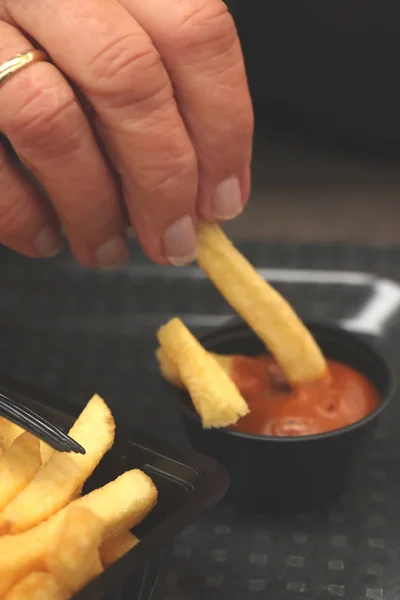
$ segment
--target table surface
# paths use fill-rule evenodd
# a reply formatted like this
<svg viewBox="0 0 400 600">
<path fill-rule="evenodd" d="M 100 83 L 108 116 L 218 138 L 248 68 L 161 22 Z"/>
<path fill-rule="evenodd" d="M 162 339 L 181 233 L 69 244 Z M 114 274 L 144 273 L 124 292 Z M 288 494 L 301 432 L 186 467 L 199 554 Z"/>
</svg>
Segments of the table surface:
<svg viewBox="0 0 400 600">
<path fill-rule="evenodd" d="M 0 297 L 0 343 L 1 371 L 56 392 L 81 406 L 95 391 L 103 395 L 116 413 L 118 427 L 126 430 L 133 425 L 183 445 L 186 441 L 177 410 L 165 399 L 154 356 L 156 328 L 170 317 L 179 314 L 195 332 L 200 333 L 229 319 L 233 312 L 196 268 L 174 269 L 153 266 L 144 260 L 133 241 L 132 252 L 138 257 L 134 264 L 118 272 L 96 273 L 79 268 L 66 253 L 53 261 L 29 261 L 2 249 L 0 255 L 2 286 Z M 223 503 L 180 536 L 169 554 L 162 579 L 154 591 L 155 600 L 187 600 L 214 599 L 249 600 L 270 594 L 277 600 L 340 598 L 384 600 L 400 595 L 398 560 L 400 529 L 398 510 L 400 498 L 400 408 L 397 397 L 380 425 L 366 454 L 358 462 L 342 498 L 333 506 L 315 513 L 282 518 L 265 515 L 245 515 Z M 320 245 L 265 243 L 254 241 L 241 243 L 242 250 L 289 299 L 304 318 L 339 323 L 369 337 L 400 368 L 397 339 L 400 332 L 400 249 L 330 244 Z"/>
<path fill-rule="evenodd" d="M 258 127 L 255 138 L 253 168 L 253 193 L 248 209 L 227 228 L 234 237 L 259 239 L 263 241 L 286 241 L 364 243 L 371 245 L 390 245 L 400 243 L 400 173 L 399 162 L 355 156 L 305 141 L 297 137 L 270 132 L 263 127 Z"/>
</svg>

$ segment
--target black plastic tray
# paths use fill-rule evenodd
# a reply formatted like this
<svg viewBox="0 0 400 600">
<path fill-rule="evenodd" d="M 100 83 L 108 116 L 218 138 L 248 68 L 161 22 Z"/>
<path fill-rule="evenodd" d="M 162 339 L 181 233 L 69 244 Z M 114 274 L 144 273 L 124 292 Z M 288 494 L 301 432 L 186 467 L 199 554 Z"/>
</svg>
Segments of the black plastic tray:
<svg viewBox="0 0 400 600">
<path fill-rule="evenodd" d="M 127 470 L 139 468 L 149 475 L 157 487 L 159 494 L 158 504 L 148 517 L 134 531 L 142 541 L 136 547 L 75 596 L 73 600 L 115 600 L 123 597 L 132 600 L 149 600 L 160 573 L 162 555 L 171 543 L 174 536 L 196 519 L 200 512 L 216 503 L 226 492 L 229 478 L 223 468 L 213 461 L 188 450 L 183 451 L 149 437 L 137 431 L 132 431 L 129 437 L 117 437 L 112 448 L 106 455 L 85 486 L 84 492 L 88 492 L 109 482 Z M 77 416 L 75 407 L 51 394 L 45 393 L 5 377 L 0 377 L 0 390 L 29 406 L 55 423 L 68 430 Z"/>
<path fill-rule="evenodd" d="M 122 270 L 103 273 L 85 270 L 74 263 L 66 253 L 51 261 L 29 261 L 4 249 L 0 251 L 1 284 L 0 299 L 0 371 L 73 401 L 75 414 L 95 390 L 105 398 L 117 418 L 118 431 L 128 434 L 133 426 L 176 444 L 186 443 L 178 408 L 166 400 L 154 353 L 157 327 L 178 314 L 199 337 L 232 318 L 232 310 L 202 273 L 194 267 L 175 269 L 154 266 L 144 260 L 137 245 L 132 243 L 132 262 Z M 223 502 L 185 530 L 167 551 L 162 573 L 151 600 L 255 600 L 267 597 L 276 600 L 389 600 L 400 595 L 399 560 L 400 521 L 398 508 L 400 499 L 400 397 L 398 392 L 389 410 L 382 417 L 367 452 L 356 458 L 356 467 L 339 502 L 324 510 L 291 518 L 243 514 Z M 366 338 L 390 359 L 396 373 L 400 373 L 400 248 L 372 248 L 355 246 L 274 244 L 246 242 L 239 245 L 249 259 L 284 294 L 306 321 L 337 324 Z M 112 600 L 136 600 L 143 573 L 141 566 L 131 594 L 128 583 L 125 594 Z M 147 600 L 156 580 L 157 562 L 151 561 L 143 600 Z"/>
</svg>

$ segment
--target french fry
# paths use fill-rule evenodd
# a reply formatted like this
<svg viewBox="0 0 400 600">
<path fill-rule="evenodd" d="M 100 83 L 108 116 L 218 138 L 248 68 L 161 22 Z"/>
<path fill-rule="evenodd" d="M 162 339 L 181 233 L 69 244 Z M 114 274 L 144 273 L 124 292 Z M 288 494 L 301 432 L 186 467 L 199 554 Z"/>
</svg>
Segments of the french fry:
<svg viewBox="0 0 400 600">
<path fill-rule="evenodd" d="M 172 359 L 168 355 L 164 348 L 160 347 L 156 351 L 156 358 L 158 362 L 160 369 L 161 373 L 166 381 L 177 387 L 182 389 L 185 387 L 180 375 L 179 369 L 177 363 Z"/>
<path fill-rule="evenodd" d="M 139 539 L 129 531 L 125 531 L 118 536 L 105 540 L 100 547 L 100 557 L 104 568 L 107 568 L 116 562 L 126 554 L 139 543 Z"/>
<path fill-rule="evenodd" d="M 41 462 L 40 445 L 39 440 L 30 433 L 24 432 L 15 440 L 9 449 L 0 459 L 0 511 L 19 494 L 32 479 L 41 467 Z"/>
<path fill-rule="evenodd" d="M 4 598 L 4 600 L 67 600 L 69 596 L 67 589 L 62 586 L 52 574 L 43 572 L 33 572 L 28 575 L 18 583 Z"/>
<path fill-rule="evenodd" d="M 83 587 L 103 571 L 103 567 L 100 559 L 99 548 L 103 531 L 103 524 L 99 517 L 87 509 L 78 505 L 68 507 L 62 523 L 57 534 L 49 545 L 45 559 L 46 568 L 51 573 L 67 588 L 74 593 Z"/>
<path fill-rule="evenodd" d="M 180 388 L 184 388 L 184 387 L 177 364 L 171 359 L 163 348 L 159 347 L 156 351 L 156 357 L 158 361 L 162 375 L 168 382 Z M 215 353 L 209 352 L 209 355 L 213 357 L 226 373 L 229 375 L 231 374 L 232 356 L 226 355 L 220 355 Z"/>
<path fill-rule="evenodd" d="M 111 537 L 115 537 L 139 524 L 153 508 L 157 501 L 157 490 L 150 478 L 140 470 L 133 470 L 125 473 L 115 480 L 83 497 L 77 499 L 68 507 L 61 510 L 51 518 L 26 532 L 14 535 L 7 535 L 0 537 L 0 598 L 10 590 L 14 584 L 32 571 L 44 569 L 45 558 L 47 549 L 57 535 L 66 513 L 73 506 L 83 507 L 94 513 L 103 522 L 102 541 Z"/>
<path fill-rule="evenodd" d="M 53 453 L 54 449 L 46 443 L 41 440 L 40 442 L 40 446 L 42 465 L 46 464 Z"/>
<path fill-rule="evenodd" d="M 115 432 L 115 424 L 111 412 L 103 400 L 97 395 L 92 398 L 75 423 L 70 431 L 70 436 L 83 446 L 86 451 L 85 455 L 55 452 L 50 457 L 47 462 L 38 472 L 34 478 L 25 488 L 0 514 L 0 533 L 17 533 L 22 532 L 45 520 L 67 504 L 72 499 L 79 488 L 91 474 L 98 464 L 103 456 L 113 444 Z"/>
<path fill-rule="evenodd" d="M 321 351 L 310 333 L 290 306 L 275 289 L 270 286 L 232 244 L 218 226 L 201 223 L 198 232 L 198 263 L 228 302 L 241 316 L 266 345 L 279 364 L 288 380 L 295 385 L 321 379 L 327 372 L 326 362 Z"/>
<path fill-rule="evenodd" d="M 0 417 L 0 446 L 2 447 L 3 451 L 7 451 L 11 446 L 17 437 L 19 437 L 24 431 L 21 427 L 8 420 L 3 417 Z"/>
<path fill-rule="evenodd" d="M 207 352 L 179 319 L 175 318 L 159 329 L 158 339 L 161 346 L 168 356 L 178 367 L 181 379 L 188 391 L 205 428 L 222 427 L 234 424 L 249 411 L 247 404 L 230 378 L 224 370 L 211 355 Z"/>
</svg>

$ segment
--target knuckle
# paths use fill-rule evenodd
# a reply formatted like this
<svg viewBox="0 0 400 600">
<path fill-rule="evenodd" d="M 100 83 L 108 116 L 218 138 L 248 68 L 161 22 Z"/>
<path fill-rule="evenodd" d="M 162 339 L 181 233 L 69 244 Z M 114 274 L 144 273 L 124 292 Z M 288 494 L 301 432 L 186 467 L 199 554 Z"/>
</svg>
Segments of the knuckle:
<svg viewBox="0 0 400 600">
<path fill-rule="evenodd" d="M 215 121 L 211 131 L 207 138 L 206 154 L 213 157 L 218 163 L 229 161 L 231 156 L 242 157 L 250 153 L 254 126 L 252 109 L 246 105 L 239 104 L 236 106 L 232 106 L 223 115 L 221 111 L 221 118 Z"/>
<path fill-rule="evenodd" d="M 110 41 L 90 60 L 91 78 L 91 92 L 98 96 L 116 98 L 121 98 L 121 104 L 140 101 L 156 93 L 160 86 L 160 79 L 165 82 L 165 76 L 160 55 L 150 41 L 136 35 L 127 35 Z"/>
<path fill-rule="evenodd" d="M 75 132 L 70 124 L 76 124 L 76 118 L 79 108 L 75 97 L 72 91 L 61 83 L 49 82 L 45 83 L 31 79 L 24 89 L 19 106 L 14 109 L 7 120 L 6 129 L 10 137 L 21 147 L 28 149 L 32 148 L 57 150 L 57 153 L 65 153 L 71 151 L 77 143 Z"/>
<path fill-rule="evenodd" d="M 178 155 L 172 156 L 158 157 L 157 162 L 151 162 L 143 169 L 142 174 L 144 182 L 144 187 L 151 188 L 152 192 L 164 198 L 174 198 L 177 196 L 181 197 L 187 195 L 189 201 L 197 188 L 197 162 L 194 152 L 186 151 Z"/>
<path fill-rule="evenodd" d="M 74 231 L 75 235 L 79 234 L 85 239 L 105 239 L 103 235 L 119 225 L 119 213 L 115 205 L 114 198 L 109 194 L 99 194 L 94 197 L 90 197 L 84 202 L 77 202 L 76 198 L 72 198 L 68 201 L 64 203 L 60 212 L 64 224 L 69 231 Z"/>
<path fill-rule="evenodd" d="M 107 126 L 112 126 L 115 131 L 123 132 L 130 128 L 131 124 L 134 128 L 142 121 L 150 120 L 157 120 L 159 112 L 165 109 L 169 104 L 173 98 L 173 90 L 170 82 L 167 78 L 152 77 L 154 78 L 147 78 L 144 84 L 137 87 L 124 81 L 117 87 L 115 86 L 109 87 L 96 94 L 97 102 L 99 106 L 98 117 L 101 123 Z M 136 107 L 134 118 L 132 115 L 132 106 Z"/>
<path fill-rule="evenodd" d="M 248 102 L 243 105 L 239 106 L 234 118 L 235 126 L 235 130 L 242 139 L 246 139 L 250 140 L 253 136 L 254 124 L 254 116 L 251 104 L 252 103 Z"/>
<path fill-rule="evenodd" d="M 107 83 L 121 74 L 124 76 L 132 71 L 137 69 L 146 64 L 153 59 L 154 49 L 150 43 L 144 43 L 144 40 L 134 35 L 126 35 L 115 37 L 110 40 L 104 45 L 100 49 L 91 59 L 89 63 L 93 76 L 98 83 L 104 81 Z"/>
<path fill-rule="evenodd" d="M 206 2 L 198 1 L 192 6 L 191 11 L 182 16 L 176 18 L 175 35 L 175 42 L 181 49 L 188 50 L 201 49 L 205 51 L 208 49 L 213 53 L 221 54 L 229 51 L 237 41 L 237 34 L 234 22 L 225 4 L 220 0 L 209 0 Z"/>
<path fill-rule="evenodd" d="M 183 159 L 176 162 L 161 170 L 157 177 L 154 184 L 156 191 L 165 196 L 169 196 L 177 193 L 177 190 L 179 190 L 180 195 L 184 189 L 186 193 L 188 181 L 195 176 L 191 161 Z"/>
</svg>

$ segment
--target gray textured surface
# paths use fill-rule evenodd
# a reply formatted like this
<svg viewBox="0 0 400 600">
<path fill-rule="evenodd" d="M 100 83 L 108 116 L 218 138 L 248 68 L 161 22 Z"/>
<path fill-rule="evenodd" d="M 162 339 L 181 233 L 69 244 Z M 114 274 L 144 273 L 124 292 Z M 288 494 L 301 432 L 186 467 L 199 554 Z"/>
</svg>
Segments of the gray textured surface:
<svg viewBox="0 0 400 600">
<path fill-rule="evenodd" d="M 0 362 L 4 372 L 56 392 L 81 405 L 95 390 L 103 395 L 114 409 L 120 427 L 134 426 L 185 444 L 178 413 L 164 398 L 153 353 L 157 326 L 173 314 L 183 316 L 193 330 L 200 332 L 230 315 L 231 311 L 209 283 L 193 269 L 174 270 L 154 267 L 139 258 L 135 265 L 114 273 L 88 272 L 77 267 L 66 254 L 53 261 L 31 262 L 3 250 L 0 254 L 2 285 L 0 297 Z M 279 600 L 321 600 L 339 597 L 355 600 L 388 600 L 400 596 L 400 582 L 398 572 L 400 529 L 398 510 L 400 498 L 400 416 L 398 396 L 381 423 L 366 454 L 361 457 L 342 497 L 335 505 L 316 513 L 284 518 L 243 514 L 224 505 L 209 513 L 176 541 L 164 569 L 164 577 L 156 588 L 155 600 L 250 600 L 267 596 Z M 398 338 L 400 331 L 400 250 L 336 245 L 307 245 L 244 243 L 241 248 L 257 266 L 272 268 L 271 278 L 305 318 L 336 322 L 348 319 L 357 325 L 357 316 L 368 314 L 361 329 L 376 324 L 374 339 L 399 370 Z M 379 276 L 364 276 L 361 272 L 373 272 Z M 293 273 L 300 275 L 300 282 L 294 282 Z"/>
<path fill-rule="evenodd" d="M 250 204 L 242 216 L 228 226 L 227 230 L 237 237 L 254 238 L 266 241 L 277 240 L 285 241 L 366 243 L 376 245 L 396 244 L 400 242 L 400 166 L 398 162 L 389 162 L 344 155 L 286 137 L 273 135 L 260 129 L 256 136 L 253 169 L 253 190 Z"/>
</svg>

